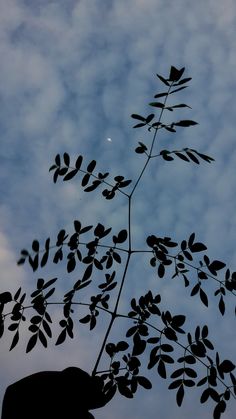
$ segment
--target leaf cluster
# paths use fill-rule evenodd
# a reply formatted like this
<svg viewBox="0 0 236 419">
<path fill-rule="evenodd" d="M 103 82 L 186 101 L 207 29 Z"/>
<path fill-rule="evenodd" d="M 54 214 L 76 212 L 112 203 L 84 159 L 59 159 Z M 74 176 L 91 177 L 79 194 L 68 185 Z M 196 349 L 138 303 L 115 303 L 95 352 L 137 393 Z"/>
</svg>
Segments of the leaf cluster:
<svg viewBox="0 0 236 419">
<path fill-rule="evenodd" d="M 66 253 L 67 265 L 67 272 L 69 273 L 73 272 L 78 264 L 84 264 L 86 268 L 82 277 L 82 281 L 89 279 L 92 274 L 94 266 L 97 270 L 110 269 L 115 261 L 120 264 L 122 260 L 117 248 L 117 244 L 123 244 L 127 239 L 127 230 L 123 229 L 116 235 L 112 237 L 113 244 L 103 246 L 101 242 L 111 232 L 112 228 L 104 228 L 106 227 L 99 222 L 94 229 L 92 225 L 82 227 L 81 221 L 75 220 L 74 223 L 74 231 L 70 236 L 64 228 L 60 230 L 57 236 L 56 244 L 50 246 L 50 238 L 46 239 L 44 248 L 41 248 L 38 240 L 34 240 L 32 244 L 32 252 L 22 249 L 20 258 L 18 261 L 18 265 L 23 265 L 27 260 L 34 272 L 40 267 L 43 268 L 48 261 L 50 254 L 52 254 L 52 259 L 53 263 L 57 264 L 65 259 L 65 255 Z M 93 229 L 93 235 L 90 240 L 84 241 L 84 235 Z M 99 259 L 97 255 L 99 248 L 107 251 Z M 126 250 L 118 248 L 120 250 Z"/>
<path fill-rule="evenodd" d="M 203 260 L 198 261 L 198 266 L 192 264 L 194 260 L 195 255 L 208 249 L 202 242 L 195 242 L 195 233 L 192 233 L 188 239 L 189 240 L 182 240 L 179 246 L 179 250 L 174 254 L 170 254 L 169 248 L 178 247 L 178 244 L 172 241 L 170 237 L 161 238 L 154 235 L 148 236 L 146 241 L 148 246 L 152 248 L 152 256 L 150 260 L 150 264 L 152 267 L 157 269 L 157 274 L 160 279 L 164 278 L 166 274 L 166 269 L 172 267 L 172 279 L 177 278 L 183 279 L 186 288 L 192 286 L 190 294 L 192 297 L 198 295 L 202 303 L 207 307 L 209 305 L 207 293 L 206 281 L 210 279 L 216 282 L 217 287 L 214 293 L 214 296 L 219 296 L 218 308 L 223 316 L 225 313 L 225 302 L 224 297 L 227 293 L 234 294 L 236 287 L 236 272 L 231 273 L 229 269 L 227 268 L 224 275 L 224 279 L 218 279 L 219 272 L 227 266 L 224 262 L 217 260 L 210 261 L 209 257 L 205 254 L 202 259 Z M 195 274 L 195 282 L 193 279 L 193 271 Z"/>
<path fill-rule="evenodd" d="M 62 177 L 64 181 L 70 181 L 79 173 L 83 175 L 81 182 L 81 186 L 84 190 L 84 192 L 91 192 L 98 188 L 101 185 L 106 185 L 110 187 L 110 189 L 103 189 L 102 194 L 105 198 L 109 200 L 114 198 L 117 191 L 123 192 L 123 188 L 127 187 L 132 181 L 130 180 L 125 180 L 124 176 L 119 175 L 114 177 L 115 184 L 112 185 L 105 180 L 109 175 L 108 171 L 104 173 L 98 172 L 96 175 L 93 173 L 97 163 L 94 159 L 87 165 L 86 169 L 82 169 L 83 156 L 81 155 L 78 156 L 73 167 L 70 166 L 71 159 L 68 153 L 64 152 L 63 159 L 60 154 L 57 154 L 55 158 L 55 163 L 50 167 L 49 171 L 54 171 L 53 178 L 54 183 L 57 183 L 58 177 Z"/>
</svg>

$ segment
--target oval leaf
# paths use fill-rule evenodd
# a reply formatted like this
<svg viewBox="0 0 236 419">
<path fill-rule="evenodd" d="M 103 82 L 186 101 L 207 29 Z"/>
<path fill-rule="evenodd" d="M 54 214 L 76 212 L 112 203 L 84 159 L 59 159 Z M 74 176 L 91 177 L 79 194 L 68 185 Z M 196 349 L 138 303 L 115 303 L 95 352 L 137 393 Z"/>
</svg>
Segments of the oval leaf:
<svg viewBox="0 0 236 419">
<path fill-rule="evenodd" d="M 184 396 L 184 388 L 183 384 L 181 384 L 177 392 L 176 397 L 176 401 L 178 406 L 180 407 L 182 404 Z"/>
<path fill-rule="evenodd" d="M 38 336 L 37 333 L 33 335 L 32 335 L 28 342 L 26 350 L 26 353 L 30 352 L 34 347 L 36 344 Z"/>
<path fill-rule="evenodd" d="M 138 376 L 137 379 L 138 383 L 143 387 L 146 389 L 150 389 L 152 388 L 152 384 L 146 377 L 142 376 Z"/>
</svg>

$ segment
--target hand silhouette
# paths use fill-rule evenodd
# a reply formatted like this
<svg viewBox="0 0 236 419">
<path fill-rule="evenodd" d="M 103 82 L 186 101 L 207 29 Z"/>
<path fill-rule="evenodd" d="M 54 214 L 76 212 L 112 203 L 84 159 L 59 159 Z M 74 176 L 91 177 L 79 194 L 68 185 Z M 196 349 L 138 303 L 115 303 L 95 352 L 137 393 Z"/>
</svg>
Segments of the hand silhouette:
<svg viewBox="0 0 236 419">
<path fill-rule="evenodd" d="M 94 417 L 88 410 L 103 407 L 110 399 L 102 392 L 103 382 L 99 377 L 92 377 L 87 373 L 79 368 L 74 367 L 70 367 L 60 371 L 44 371 L 33 374 L 24 378 L 9 386 L 5 393 L 2 410 L 2 419 L 62 419 L 93 419 Z"/>
</svg>

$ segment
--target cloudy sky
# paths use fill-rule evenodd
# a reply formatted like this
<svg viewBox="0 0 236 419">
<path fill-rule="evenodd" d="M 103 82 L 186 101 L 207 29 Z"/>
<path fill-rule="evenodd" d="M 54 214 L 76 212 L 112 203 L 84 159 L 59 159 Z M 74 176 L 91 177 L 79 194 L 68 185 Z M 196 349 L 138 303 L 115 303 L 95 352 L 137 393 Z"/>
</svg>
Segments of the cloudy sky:
<svg viewBox="0 0 236 419">
<path fill-rule="evenodd" d="M 75 178 L 72 182 L 54 184 L 48 171 L 57 153 L 67 152 L 74 158 L 81 153 L 87 162 L 96 159 L 100 171 L 136 180 L 145 161 L 144 155 L 134 153 L 138 141 L 150 143 L 152 135 L 144 130 L 133 129 L 132 113 L 146 115 L 154 110 L 147 105 L 156 93 L 163 91 L 163 86 L 157 78 L 156 73 L 168 76 L 170 66 L 185 67 L 185 77 L 193 77 L 188 88 L 172 97 L 175 103 L 187 103 L 192 109 L 181 109 L 173 113 L 163 113 L 166 120 L 192 119 L 198 122 L 196 126 L 178 130 L 177 134 L 160 132 L 159 149 L 179 149 L 190 147 L 216 158 L 214 163 L 189 164 L 177 159 L 173 162 L 153 159 L 134 198 L 132 215 L 133 239 L 136 247 L 144 248 L 147 235 L 169 236 L 179 242 L 195 231 L 198 239 L 207 245 L 209 257 L 223 261 L 234 271 L 236 263 L 235 238 L 236 222 L 235 175 L 236 159 L 235 136 L 235 79 L 236 55 L 235 45 L 236 7 L 234 0 L 200 0 L 196 2 L 187 0 L 66 0 L 0 0 L 0 130 L 1 134 L 0 145 L 0 253 L 1 291 L 16 290 L 21 285 L 30 294 L 39 275 L 48 279 L 58 275 L 59 289 L 68 289 L 65 266 L 52 266 L 34 276 L 28 266 L 16 267 L 21 248 L 29 248 L 33 239 L 38 238 L 41 243 L 49 236 L 53 238 L 61 228 L 72 229 L 74 220 L 79 219 L 84 225 L 102 223 L 116 232 L 127 227 L 127 200 L 121 194 L 111 201 L 106 201 L 99 191 L 86 195 Z M 207 310 L 196 299 L 189 297 L 189 291 L 167 278 L 159 281 L 144 255 L 132 261 L 129 277 L 121 303 L 124 307 L 130 297 L 139 295 L 152 287 L 154 293 L 162 292 L 164 307 L 177 314 L 184 313 L 189 315 L 193 325 L 210 323 L 212 339 L 218 346 L 223 358 L 231 358 L 235 352 L 235 326 L 233 322 L 233 304 L 229 297 L 227 319 L 218 313 L 214 299 Z M 26 326 L 19 345 L 10 353 L 11 331 L 2 339 L 0 355 L 1 369 L 1 383 L 0 404 L 7 385 L 30 373 L 45 369 L 61 369 L 69 365 L 77 365 L 91 372 L 105 329 L 101 324 L 93 334 L 80 324 L 74 340 L 55 348 L 53 339 L 46 350 L 39 346 L 29 354 L 24 353 L 29 334 Z M 126 417 L 133 419 L 170 418 L 184 419 L 193 417 L 211 418 L 212 404 L 200 406 L 198 389 L 188 393 L 181 408 L 176 407 L 174 392 L 167 391 L 168 384 L 153 372 L 149 376 L 153 381 L 152 391 L 139 390 L 136 399 L 130 401 L 117 395 L 108 406 L 96 414 L 97 419 L 120 419 Z M 233 402 L 224 418 L 233 419 Z M 61 318 L 60 308 L 54 308 L 54 318 Z M 75 279 L 75 274 L 70 274 L 69 278 Z"/>
</svg>

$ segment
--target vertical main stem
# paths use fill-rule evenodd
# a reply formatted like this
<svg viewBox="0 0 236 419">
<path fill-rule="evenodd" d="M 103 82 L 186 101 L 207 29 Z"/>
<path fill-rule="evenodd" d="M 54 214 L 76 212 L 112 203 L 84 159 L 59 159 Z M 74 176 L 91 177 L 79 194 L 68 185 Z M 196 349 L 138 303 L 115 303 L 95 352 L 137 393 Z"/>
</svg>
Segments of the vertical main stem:
<svg viewBox="0 0 236 419">
<path fill-rule="evenodd" d="M 111 319 L 106 332 L 98 357 L 93 370 L 92 375 L 95 375 L 101 358 L 103 352 L 109 335 L 114 322 L 117 316 L 117 311 L 121 294 L 125 279 L 131 255 L 131 252 L 129 252 L 128 255 L 124 271 L 119 292 L 116 303 L 115 308 L 112 314 Z"/>
<path fill-rule="evenodd" d="M 114 310 L 112 314 L 111 319 L 106 332 L 100 351 L 96 362 L 93 370 L 92 375 L 95 375 L 98 366 L 107 341 L 109 335 L 114 322 L 117 316 L 117 312 L 125 279 L 129 264 L 132 251 L 131 250 L 131 245 L 132 247 L 131 240 L 131 196 L 129 196 L 128 199 L 129 200 L 128 207 L 128 243 L 129 245 L 128 254 L 120 286 Z"/>
<path fill-rule="evenodd" d="M 120 286 L 115 306 L 114 310 L 111 316 L 111 319 L 104 337 L 98 357 L 93 370 L 92 375 L 95 375 L 100 361 L 107 342 L 108 337 L 112 328 L 114 322 L 117 316 L 117 312 L 125 280 L 132 252 L 132 246 L 131 223 L 131 207 L 132 197 L 144 173 L 152 155 L 152 152 L 154 145 L 158 129 L 155 129 L 155 131 L 148 156 L 141 172 L 128 198 L 128 247 L 129 245 L 128 251 L 128 255 L 125 266 Z M 170 90 L 171 90 L 172 84 L 171 84 L 166 95 L 163 108 L 161 110 L 158 122 L 160 122 Z"/>
</svg>

